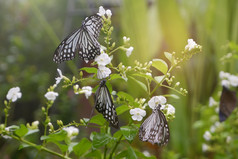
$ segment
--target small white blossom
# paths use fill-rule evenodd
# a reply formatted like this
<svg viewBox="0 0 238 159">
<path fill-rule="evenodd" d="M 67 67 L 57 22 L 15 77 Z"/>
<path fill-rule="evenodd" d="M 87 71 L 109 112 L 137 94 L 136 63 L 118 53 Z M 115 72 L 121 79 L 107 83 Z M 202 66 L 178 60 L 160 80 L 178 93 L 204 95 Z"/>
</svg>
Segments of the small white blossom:
<svg viewBox="0 0 238 159">
<path fill-rule="evenodd" d="M 62 73 L 60 69 L 57 69 L 59 76 L 60 77 L 55 78 L 56 81 L 56 85 L 58 85 L 63 78 L 63 77 Z"/>
<path fill-rule="evenodd" d="M 174 115 L 175 114 L 175 110 L 174 106 L 173 106 L 170 104 L 165 105 L 167 106 L 167 114 L 170 115 Z"/>
<path fill-rule="evenodd" d="M 188 39 L 188 43 L 185 47 L 185 50 L 191 51 L 193 49 L 198 46 L 194 40 L 192 39 Z"/>
<path fill-rule="evenodd" d="M 88 99 L 89 95 L 90 97 L 92 93 L 92 87 L 89 86 L 85 86 L 81 88 L 83 89 L 79 92 L 82 93 L 84 93 L 87 99 Z"/>
<path fill-rule="evenodd" d="M 104 8 L 101 6 L 99 8 L 99 12 L 97 14 L 100 16 L 104 16 L 106 12 Z"/>
<path fill-rule="evenodd" d="M 209 141 L 210 140 L 212 136 L 209 131 L 206 131 L 203 136 L 203 138 L 207 141 Z"/>
<path fill-rule="evenodd" d="M 33 122 L 32 123 L 32 127 L 36 129 L 38 128 L 39 122 L 40 121 L 35 121 Z"/>
<path fill-rule="evenodd" d="M 207 152 L 209 150 L 209 146 L 208 145 L 203 143 L 202 146 L 202 150 L 203 152 Z"/>
<path fill-rule="evenodd" d="M 152 77 L 152 74 L 148 72 L 145 74 Z"/>
<path fill-rule="evenodd" d="M 58 95 L 58 93 L 56 92 L 50 91 L 46 93 L 45 96 L 47 99 L 47 100 L 54 101 Z"/>
<path fill-rule="evenodd" d="M 215 105 L 217 105 L 217 103 L 212 96 L 211 98 L 210 96 L 209 101 L 209 107 L 211 107 Z"/>
<path fill-rule="evenodd" d="M 123 38 L 123 42 L 126 43 L 130 41 L 130 38 L 127 38 L 125 35 Z"/>
<path fill-rule="evenodd" d="M 231 86 L 236 87 L 238 86 L 238 76 L 232 75 L 231 74 L 228 78 L 229 81 Z"/>
<path fill-rule="evenodd" d="M 112 91 L 111 93 L 112 95 L 116 95 L 118 93 L 116 91 Z"/>
<path fill-rule="evenodd" d="M 7 99 L 13 101 L 11 102 L 15 102 L 18 98 L 21 98 L 22 94 L 20 91 L 20 88 L 18 87 L 15 87 L 11 88 L 8 92 L 8 93 L 6 97 Z"/>
<path fill-rule="evenodd" d="M 134 48 L 132 47 L 128 47 L 130 48 L 126 49 L 126 54 L 128 58 L 131 54 Z"/>
<path fill-rule="evenodd" d="M 221 83 L 221 85 L 226 87 L 229 88 L 230 86 L 230 81 L 226 80 L 222 80 Z"/>
<path fill-rule="evenodd" d="M 104 53 L 101 53 L 100 55 L 95 58 L 95 62 L 96 61 L 98 65 L 103 65 L 104 66 L 110 63 L 111 62 L 111 58 L 107 55 L 109 54 Z"/>
<path fill-rule="evenodd" d="M 111 70 L 108 68 L 102 65 L 99 65 L 98 68 L 97 77 L 98 79 L 102 79 L 107 77 L 111 74 Z"/>
<path fill-rule="evenodd" d="M 74 127 L 75 126 L 71 126 L 69 127 L 63 128 L 63 130 L 67 132 L 67 136 L 72 139 L 73 139 L 73 137 L 77 136 L 79 132 L 79 129 Z"/>
<path fill-rule="evenodd" d="M 146 114 L 146 111 L 139 108 L 135 108 L 130 110 L 130 114 L 132 115 L 132 119 L 134 120 L 141 121 Z"/>
<path fill-rule="evenodd" d="M 220 79 L 228 79 L 230 75 L 231 74 L 223 71 L 220 71 L 219 74 Z"/>
<path fill-rule="evenodd" d="M 106 12 L 106 16 L 107 14 L 108 18 L 111 18 L 112 14 L 111 10 L 107 9 Z"/>
<path fill-rule="evenodd" d="M 144 152 L 143 150 L 143 154 L 147 157 L 150 157 L 151 156 L 149 152 L 146 150 Z"/>
<path fill-rule="evenodd" d="M 155 109 L 160 103 L 161 106 L 161 110 L 162 108 L 162 107 L 167 101 L 165 97 L 163 96 L 156 96 L 152 97 L 149 101 L 148 104 L 151 109 Z"/>
</svg>

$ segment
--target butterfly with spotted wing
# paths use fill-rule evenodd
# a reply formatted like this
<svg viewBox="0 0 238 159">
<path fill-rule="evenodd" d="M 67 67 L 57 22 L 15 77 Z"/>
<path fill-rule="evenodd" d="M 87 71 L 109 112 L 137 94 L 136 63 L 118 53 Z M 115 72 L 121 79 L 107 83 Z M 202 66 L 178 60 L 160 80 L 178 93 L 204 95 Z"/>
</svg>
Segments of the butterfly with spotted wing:
<svg viewBox="0 0 238 159">
<path fill-rule="evenodd" d="M 220 122 L 222 122 L 226 120 L 231 114 L 237 105 L 237 101 L 236 92 L 234 91 L 229 90 L 227 87 L 223 86 L 222 93 L 220 99 L 219 114 L 219 118 Z"/>
<path fill-rule="evenodd" d="M 161 105 L 158 105 L 153 111 L 151 115 L 144 121 L 140 127 L 139 132 L 139 136 L 140 140 L 149 142 L 153 144 L 155 144 L 155 143 L 161 146 L 167 144 L 169 140 L 170 135 L 169 130 L 168 124 L 165 115 L 160 110 Z"/>
<path fill-rule="evenodd" d="M 111 95 L 106 85 L 106 79 L 102 80 L 99 87 L 96 92 L 95 101 L 95 106 L 96 110 L 104 116 L 104 118 L 108 120 L 110 124 L 111 125 L 116 128 L 118 128 L 118 124 L 119 124 L 117 113 L 116 113 L 113 101 L 111 97 Z"/>
<path fill-rule="evenodd" d="M 80 28 L 73 32 L 62 41 L 56 49 L 54 53 L 53 60 L 54 62 L 59 63 L 60 63 L 64 61 L 73 59 L 75 56 L 76 52 L 78 52 L 80 57 L 87 63 L 90 59 L 91 60 L 95 59 L 95 56 L 100 54 L 100 45 L 98 41 L 99 34 L 103 25 L 103 19 L 101 16 L 97 15 L 93 15 L 88 17 L 82 22 L 82 26 Z"/>
</svg>

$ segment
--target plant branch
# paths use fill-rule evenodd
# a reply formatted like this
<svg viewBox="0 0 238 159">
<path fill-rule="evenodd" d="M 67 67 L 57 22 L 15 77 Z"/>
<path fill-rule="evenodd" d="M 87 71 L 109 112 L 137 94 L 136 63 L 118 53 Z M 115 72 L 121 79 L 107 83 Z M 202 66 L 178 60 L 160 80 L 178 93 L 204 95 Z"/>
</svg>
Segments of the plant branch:
<svg viewBox="0 0 238 159">
<path fill-rule="evenodd" d="M 118 146 L 123 136 L 122 134 L 120 137 L 113 148 L 110 154 L 109 159 L 112 159 L 113 154 Z"/>
</svg>

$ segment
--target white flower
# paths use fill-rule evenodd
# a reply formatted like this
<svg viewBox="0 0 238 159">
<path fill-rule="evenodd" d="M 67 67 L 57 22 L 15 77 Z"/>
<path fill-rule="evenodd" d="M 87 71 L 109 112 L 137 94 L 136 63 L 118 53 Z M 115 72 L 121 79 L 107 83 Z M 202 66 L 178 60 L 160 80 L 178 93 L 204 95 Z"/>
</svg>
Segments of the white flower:
<svg viewBox="0 0 238 159">
<path fill-rule="evenodd" d="M 221 83 L 221 85 L 226 87 L 229 88 L 230 86 L 230 81 L 226 80 L 222 80 Z"/>
<path fill-rule="evenodd" d="M 99 8 L 99 13 L 96 13 L 100 16 L 104 16 L 106 12 L 104 8 L 101 6 Z"/>
<path fill-rule="evenodd" d="M 152 74 L 148 72 L 146 74 L 147 76 L 151 76 L 152 78 Z"/>
<path fill-rule="evenodd" d="M 111 10 L 107 9 L 106 12 L 106 16 L 107 14 L 108 18 L 111 18 L 112 14 Z"/>
<path fill-rule="evenodd" d="M 172 115 L 175 114 L 175 109 L 171 104 L 167 104 L 167 113 L 168 115 Z"/>
<path fill-rule="evenodd" d="M 231 86 L 236 87 L 238 86 L 238 76 L 232 75 L 231 74 L 228 78 L 231 85 Z"/>
<path fill-rule="evenodd" d="M 209 107 L 211 107 L 215 105 L 217 105 L 217 103 L 212 96 L 211 98 L 210 96 L 209 101 Z"/>
<path fill-rule="evenodd" d="M 212 136 L 209 131 L 206 131 L 203 136 L 203 138 L 207 141 L 209 141 L 210 140 Z"/>
<path fill-rule="evenodd" d="M 220 79 L 228 79 L 230 75 L 229 73 L 222 71 L 220 71 L 219 74 Z"/>
<path fill-rule="evenodd" d="M 79 131 L 79 129 L 74 127 L 75 126 L 72 126 L 68 127 L 62 129 L 67 132 L 67 136 L 72 139 L 74 137 L 78 135 Z"/>
<path fill-rule="evenodd" d="M 56 85 L 58 85 L 63 78 L 63 77 L 62 73 L 60 69 L 57 69 L 59 76 L 60 77 L 55 78 L 56 81 Z"/>
<path fill-rule="evenodd" d="M 130 38 L 127 38 L 125 35 L 123 38 L 123 42 L 126 43 L 130 41 Z"/>
<path fill-rule="evenodd" d="M 81 93 L 85 93 L 86 98 L 88 99 L 89 95 L 90 97 L 92 93 L 92 87 L 88 86 L 85 86 L 81 88 L 83 89 L 79 92 Z"/>
<path fill-rule="evenodd" d="M 126 54 L 128 58 L 131 54 L 134 48 L 132 47 L 128 47 L 130 48 L 126 49 Z"/>
<path fill-rule="evenodd" d="M 134 120 L 141 121 L 146 114 L 146 111 L 139 108 L 135 108 L 130 110 L 130 114 L 132 115 L 132 119 Z"/>
<path fill-rule="evenodd" d="M 36 129 L 38 128 L 39 122 L 40 121 L 35 121 L 33 122 L 32 123 L 32 127 Z"/>
<path fill-rule="evenodd" d="M 144 152 L 143 150 L 143 154 L 147 157 L 150 157 L 151 156 L 149 152 L 146 150 Z"/>
<path fill-rule="evenodd" d="M 185 47 L 185 50 L 191 51 L 193 49 L 198 46 L 194 40 L 192 39 L 188 39 L 188 43 Z"/>
<path fill-rule="evenodd" d="M 100 55 L 95 58 L 95 62 L 96 61 L 98 65 L 103 65 L 104 66 L 110 63 L 111 62 L 111 58 L 107 55 L 109 54 L 104 53 L 101 53 Z"/>
<path fill-rule="evenodd" d="M 156 96 L 152 97 L 149 101 L 148 104 L 151 109 L 155 109 L 160 103 L 161 107 L 167 102 L 166 98 L 163 96 Z"/>
<path fill-rule="evenodd" d="M 58 93 L 56 92 L 50 91 L 46 93 L 45 96 L 47 99 L 47 100 L 54 101 L 58 95 Z"/>
<path fill-rule="evenodd" d="M 202 151 L 204 152 L 208 151 L 209 147 L 207 144 L 202 144 Z"/>
<path fill-rule="evenodd" d="M 111 70 L 108 68 L 102 65 L 99 65 L 98 68 L 97 77 L 98 79 L 102 79 L 107 77 L 111 74 Z"/>
<path fill-rule="evenodd" d="M 7 99 L 13 101 L 11 102 L 15 102 L 18 98 L 21 98 L 22 94 L 20 91 L 20 88 L 18 87 L 15 87 L 11 88 L 8 92 L 8 93 L 6 97 Z"/>
<path fill-rule="evenodd" d="M 112 91 L 111 93 L 112 95 L 116 95 L 118 93 L 116 91 Z"/>
</svg>

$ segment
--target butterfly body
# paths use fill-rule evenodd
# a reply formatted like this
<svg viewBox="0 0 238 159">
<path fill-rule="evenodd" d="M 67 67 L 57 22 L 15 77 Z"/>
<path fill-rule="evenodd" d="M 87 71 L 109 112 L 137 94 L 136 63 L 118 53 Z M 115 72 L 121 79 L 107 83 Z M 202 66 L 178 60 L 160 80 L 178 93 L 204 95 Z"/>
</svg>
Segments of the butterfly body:
<svg viewBox="0 0 238 159">
<path fill-rule="evenodd" d="M 57 63 L 59 63 L 68 60 L 72 60 L 75 56 L 76 52 L 78 52 L 80 57 L 86 62 L 90 61 L 88 60 L 93 60 L 96 56 L 100 54 L 100 45 L 98 41 L 97 40 L 99 36 L 101 28 L 102 28 L 103 24 L 103 18 L 98 15 L 93 15 L 91 16 L 86 18 L 83 22 L 81 27 L 73 32 L 62 41 L 56 49 L 54 54 L 53 61 Z"/>
<path fill-rule="evenodd" d="M 223 88 L 220 100 L 219 113 L 219 118 L 220 122 L 222 122 L 226 120 L 230 115 L 233 111 L 237 105 L 237 101 L 236 92 L 234 91 L 229 90 L 229 89 L 224 86 L 223 87 Z"/>
<path fill-rule="evenodd" d="M 104 116 L 104 118 L 108 120 L 110 124 L 111 125 L 116 128 L 118 128 L 118 124 L 119 124 L 117 113 L 116 113 L 112 98 L 111 97 L 110 93 L 106 85 L 106 80 L 102 80 L 99 87 L 96 92 L 95 109 Z"/>
<path fill-rule="evenodd" d="M 162 145 L 166 145 L 168 143 L 170 135 L 169 131 L 169 127 L 165 116 L 164 116 L 163 112 L 160 111 L 160 106 L 161 108 L 160 104 L 157 108 L 153 109 L 153 111 L 151 115 L 144 121 L 140 127 L 139 132 L 139 136 L 140 140 L 149 142 L 153 144 L 155 144 L 155 143 L 162 146 Z"/>
</svg>

